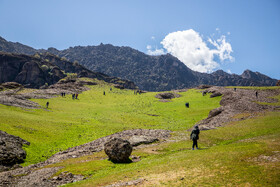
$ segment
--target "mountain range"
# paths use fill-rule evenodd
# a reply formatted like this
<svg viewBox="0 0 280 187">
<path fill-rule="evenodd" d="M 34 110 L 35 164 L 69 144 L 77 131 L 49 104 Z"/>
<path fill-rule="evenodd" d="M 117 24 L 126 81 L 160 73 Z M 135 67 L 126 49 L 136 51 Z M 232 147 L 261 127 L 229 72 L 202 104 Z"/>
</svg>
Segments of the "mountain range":
<svg viewBox="0 0 280 187">
<path fill-rule="evenodd" d="M 225 72 L 221 70 L 216 71 L 210 74 L 197 72 L 190 69 L 183 63 L 175 57 L 169 54 L 157 56 L 151 56 L 129 47 L 120 47 L 109 44 L 101 44 L 97 46 L 79 46 L 73 47 L 63 50 L 58 50 L 54 48 L 42 49 L 38 50 L 28 46 L 18 43 L 10 42 L 0 37 L 0 51 L 6 51 L 4 52 L 32 55 L 37 54 L 44 58 L 48 55 L 78 64 L 80 64 L 93 72 L 101 72 L 110 76 L 132 81 L 141 89 L 149 91 L 162 91 L 194 87 L 202 84 L 224 86 L 275 86 L 278 81 L 258 72 L 253 72 L 249 70 L 245 70 L 241 75 L 231 74 Z"/>
</svg>

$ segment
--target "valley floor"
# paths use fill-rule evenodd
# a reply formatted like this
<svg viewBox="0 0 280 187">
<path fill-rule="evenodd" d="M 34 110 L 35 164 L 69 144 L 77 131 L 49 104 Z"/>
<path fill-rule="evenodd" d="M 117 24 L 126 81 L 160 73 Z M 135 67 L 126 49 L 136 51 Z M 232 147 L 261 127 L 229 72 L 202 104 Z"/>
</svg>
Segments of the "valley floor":
<svg viewBox="0 0 280 187">
<path fill-rule="evenodd" d="M 72 100 L 69 95 L 64 98 L 59 97 L 50 99 L 50 106 L 48 110 L 40 109 L 24 110 L 14 107 L 0 106 L 0 129 L 32 142 L 30 146 L 25 148 L 28 154 L 25 165 L 29 166 L 6 172 L 0 173 L 0 183 L 17 186 L 45 184 L 44 186 L 53 186 L 65 183 L 70 186 L 124 186 L 128 185 L 151 186 L 276 186 L 280 184 L 280 128 L 279 93 L 279 88 L 274 94 L 274 99 L 253 99 L 248 101 L 261 108 L 253 112 L 247 110 L 237 113 L 230 113 L 231 120 L 218 124 L 219 128 L 205 131 L 201 131 L 198 150 L 191 150 L 192 143 L 189 139 L 189 129 L 195 124 L 208 116 L 208 122 L 215 123 L 208 115 L 209 111 L 218 107 L 221 97 L 209 98 L 209 95 L 203 97 L 200 90 L 190 90 L 178 93 L 183 96 L 172 100 L 172 102 L 160 102 L 154 97 L 157 93 L 148 93 L 136 95 L 131 91 L 114 89 L 110 92 L 110 85 L 99 84 L 95 86 L 91 86 L 91 90 L 82 93 L 79 100 Z M 86 143 L 107 135 L 130 129 L 155 129 L 172 130 L 171 137 L 160 137 L 161 141 L 148 145 L 142 145 L 135 147 L 132 153 L 132 164 L 114 164 L 107 160 L 107 157 L 103 151 L 71 156 L 51 163 L 45 160 L 58 151 Z M 42 99 L 32 100 L 44 106 L 46 100 Z M 189 111 L 184 105 L 186 101 L 190 102 Z M 261 88 L 255 88 L 261 93 L 267 93 Z M 240 89 L 240 93 L 248 93 Z M 228 111 L 225 106 L 223 112 Z M 224 90 L 232 90 L 232 87 Z M 105 89 L 106 95 L 102 95 Z M 245 94 L 244 97 L 250 96 Z"/>
</svg>

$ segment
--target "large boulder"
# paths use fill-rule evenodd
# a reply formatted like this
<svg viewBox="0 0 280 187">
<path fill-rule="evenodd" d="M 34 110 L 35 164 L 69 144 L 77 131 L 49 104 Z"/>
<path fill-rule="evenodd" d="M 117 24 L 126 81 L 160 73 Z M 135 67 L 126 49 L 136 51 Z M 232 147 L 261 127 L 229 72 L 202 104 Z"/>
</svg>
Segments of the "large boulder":
<svg viewBox="0 0 280 187">
<path fill-rule="evenodd" d="M 110 161 L 111 160 L 112 162 L 121 163 L 125 163 L 130 162 L 129 156 L 131 155 L 132 150 L 132 146 L 129 141 L 121 139 L 122 138 L 113 138 L 104 144 L 104 150 L 107 155 L 108 155 Z"/>
<path fill-rule="evenodd" d="M 30 144 L 28 141 L 24 140 L 19 137 L 8 134 L 6 132 L 2 131 L 0 131 L 0 171 L 8 168 L 11 167 L 16 164 L 22 163 L 26 157 L 26 153 L 22 148 L 23 144 L 31 145 Z"/>
</svg>

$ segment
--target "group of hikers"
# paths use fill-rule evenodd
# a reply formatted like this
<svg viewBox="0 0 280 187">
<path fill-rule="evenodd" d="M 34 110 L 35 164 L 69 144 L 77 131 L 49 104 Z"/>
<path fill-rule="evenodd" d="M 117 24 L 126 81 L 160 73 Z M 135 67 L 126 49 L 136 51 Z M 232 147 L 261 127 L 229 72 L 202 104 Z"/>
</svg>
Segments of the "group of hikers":
<svg viewBox="0 0 280 187">
<path fill-rule="evenodd" d="M 73 99 L 78 99 L 78 93 L 74 94 L 76 93 L 72 94 L 72 99 L 75 100 Z"/>
</svg>

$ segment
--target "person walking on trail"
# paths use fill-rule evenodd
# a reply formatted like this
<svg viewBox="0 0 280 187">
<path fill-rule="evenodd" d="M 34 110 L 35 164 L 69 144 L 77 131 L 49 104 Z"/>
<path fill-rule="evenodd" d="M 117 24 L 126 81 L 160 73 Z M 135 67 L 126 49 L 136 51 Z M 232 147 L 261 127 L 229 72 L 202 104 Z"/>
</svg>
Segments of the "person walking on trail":
<svg viewBox="0 0 280 187">
<path fill-rule="evenodd" d="M 46 108 L 48 108 L 49 104 L 49 102 L 46 103 Z"/>
<path fill-rule="evenodd" d="M 198 127 L 199 126 L 195 126 L 195 127 L 192 131 L 190 135 L 190 138 L 193 142 L 192 149 L 193 151 L 195 146 L 197 150 L 198 148 L 197 140 L 199 139 L 199 135 L 200 131 Z"/>
<path fill-rule="evenodd" d="M 255 92 L 256 95 L 256 98 L 258 98 L 258 92 L 256 90 L 256 94 Z"/>
<path fill-rule="evenodd" d="M 78 94 L 76 94 L 76 99 L 78 99 Z"/>
<path fill-rule="evenodd" d="M 75 94 L 72 94 L 72 98 L 74 101 L 75 97 Z"/>
</svg>

